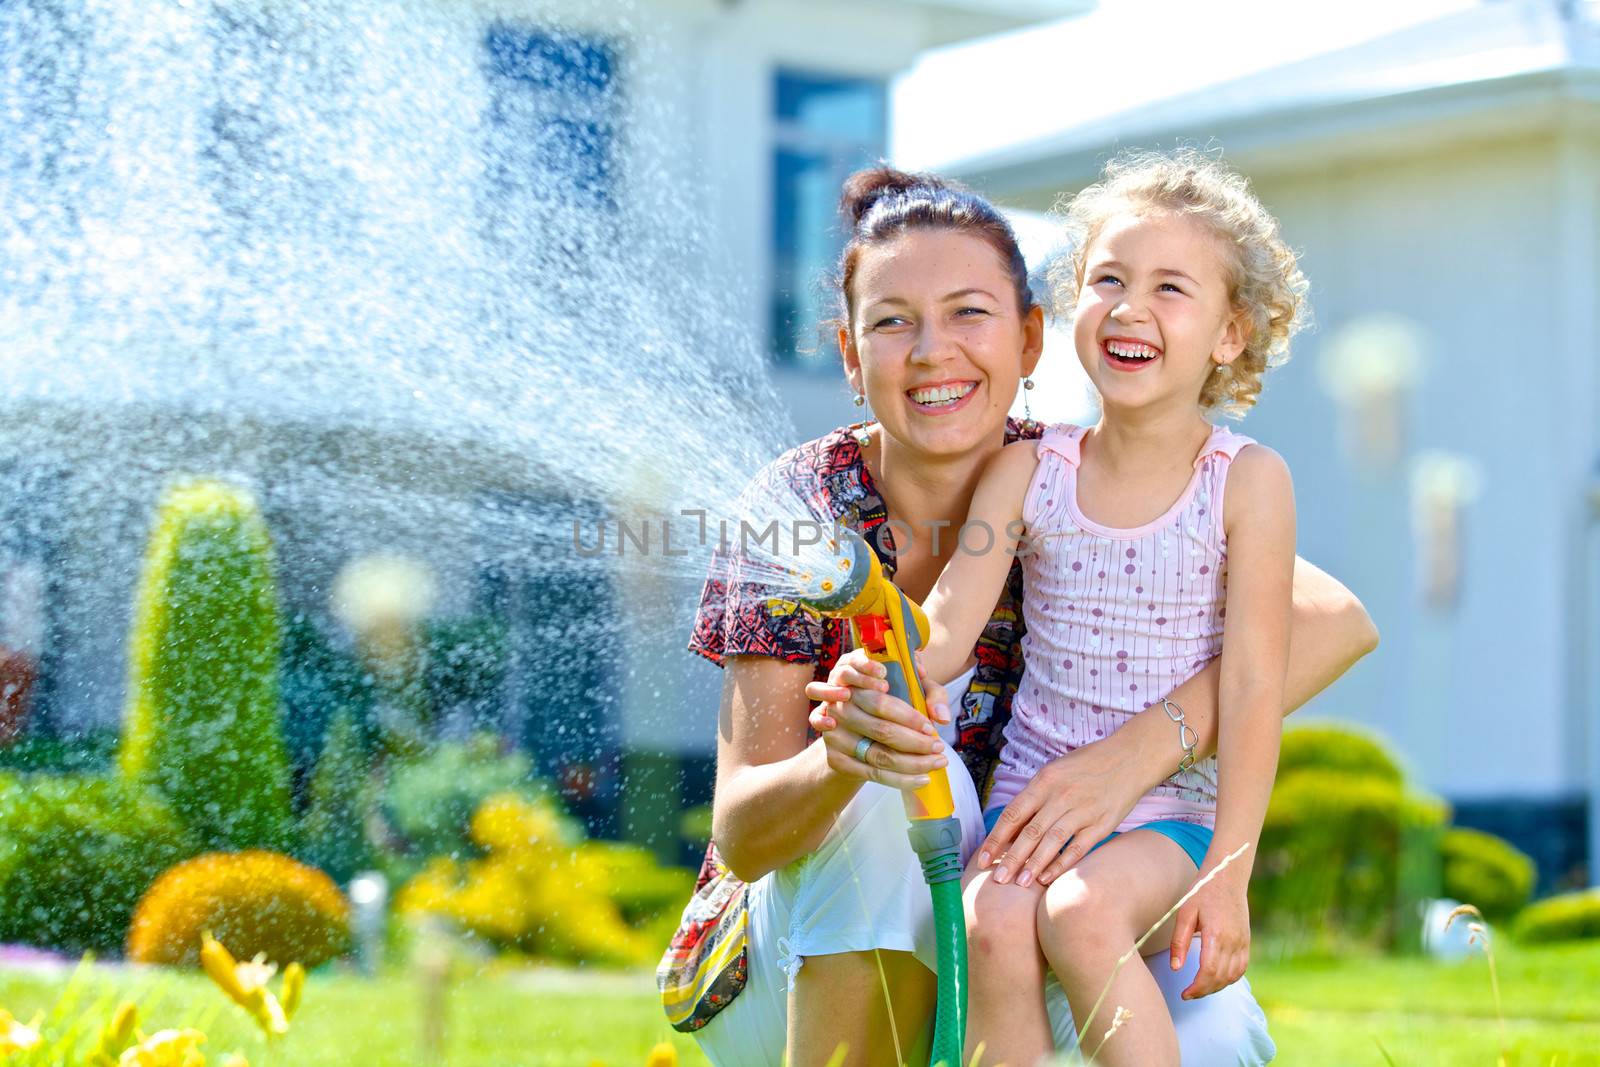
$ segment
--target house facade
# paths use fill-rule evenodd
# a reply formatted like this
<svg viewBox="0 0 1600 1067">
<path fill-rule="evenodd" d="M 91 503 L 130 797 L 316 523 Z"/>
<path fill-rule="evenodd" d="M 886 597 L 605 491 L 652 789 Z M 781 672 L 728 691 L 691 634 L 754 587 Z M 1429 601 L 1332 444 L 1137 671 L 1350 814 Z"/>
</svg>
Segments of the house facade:
<svg viewBox="0 0 1600 1067">
<path fill-rule="evenodd" d="M 1241 428 L 1283 452 L 1296 477 L 1301 554 L 1339 577 L 1361 596 L 1383 633 L 1382 647 L 1303 714 L 1348 718 L 1392 739 L 1422 783 L 1454 803 L 1458 821 L 1504 833 L 1538 856 L 1543 884 L 1600 880 L 1600 691 L 1600 220 L 1600 24 L 1587 4 L 1488 3 L 1351 48 L 1183 94 L 973 158 L 947 160 L 943 167 L 1018 209 L 1046 210 L 1060 193 L 1085 186 L 1118 148 L 1218 145 L 1279 219 L 1310 280 L 1316 328 L 1296 339 L 1291 362 L 1271 373 L 1261 402 Z"/>
<path fill-rule="evenodd" d="M 116 728 L 125 702 L 126 634 L 144 535 L 162 485 L 180 474 L 222 474 L 252 487 L 273 530 L 291 649 L 286 664 L 286 724 L 302 758 L 319 747 L 339 662 L 363 675 L 360 642 L 338 604 L 354 561 L 399 556 L 415 564 L 417 613 L 442 622 L 432 661 L 469 664 L 434 687 L 435 711 L 460 728 L 488 724 L 528 750 L 596 830 L 650 837 L 664 818 L 708 793 L 719 678 L 681 651 L 699 577 L 577 565 L 569 517 L 618 505 L 630 478 L 648 477 L 661 460 L 625 432 L 658 417 L 631 374 L 692 391 L 723 373 L 765 380 L 801 414 L 841 398 L 837 376 L 817 372 L 818 279 L 838 250 L 833 207 L 842 176 L 886 152 L 888 83 L 924 49 L 1083 11 L 1087 0 L 879 0 L 875 3 L 685 0 L 407 5 L 127 5 L 25 0 L 0 11 L 0 440 L 0 665 L 6 684 L 0 735 L 82 737 Z M 692 336 L 661 348 L 650 339 L 683 323 Z"/>
</svg>

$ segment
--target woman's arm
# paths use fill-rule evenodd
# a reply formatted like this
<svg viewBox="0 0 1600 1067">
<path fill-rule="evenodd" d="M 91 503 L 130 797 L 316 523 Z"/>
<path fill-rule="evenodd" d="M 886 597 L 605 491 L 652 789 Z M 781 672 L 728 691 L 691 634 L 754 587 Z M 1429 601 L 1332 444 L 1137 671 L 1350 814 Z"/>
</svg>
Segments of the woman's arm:
<svg viewBox="0 0 1600 1067">
<path fill-rule="evenodd" d="M 934 681 L 947 682 L 962 672 L 995 606 L 1019 549 L 1023 500 L 1038 461 L 1033 441 L 1020 441 L 1005 447 L 988 462 L 973 497 L 963 532 L 979 532 L 957 537 L 958 547 L 923 604 L 932 631 L 920 658 L 922 669 Z M 982 550 L 968 551 L 963 545 L 972 536 L 981 537 Z"/>
<path fill-rule="evenodd" d="M 742 880 L 751 881 L 813 851 L 822 841 L 838 813 L 853 796 L 869 773 L 874 780 L 901 788 L 934 767 L 945 765 L 932 735 L 902 731 L 892 754 L 882 744 L 873 750 L 878 759 L 867 769 L 848 754 L 856 735 L 835 737 L 831 747 L 820 738 L 808 744 L 805 687 L 812 677 L 813 665 L 755 656 L 733 656 L 726 659 L 722 703 L 719 717 L 717 779 L 713 803 L 713 837 L 726 863 Z"/>
<path fill-rule="evenodd" d="M 1158 704 L 1135 715 L 1111 735 L 1047 764 L 1010 804 L 980 851 L 993 862 L 998 856 L 1007 882 L 1026 864 L 1034 871 L 1033 880 L 1052 881 L 1081 858 L 1081 848 L 1059 849 L 1068 838 L 1098 841 L 1118 826 L 1139 798 L 1174 773 L 1183 754 L 1176 727 Z M 1379 632 L 1361 603 L 1349 589 L 1310 562 L 1295 558 L 1292 596 L 1289 655 L 1285 677 L 1283 714 L 1287 716 L 1319 694 L 1378 645 Z M 1185 711 L 1185 720 L 1198 735 L 1197 758 L 1216 753 L 1220 661 L 1216 658 L 1168 696 Z M 844 707 L 841 724 L 852 728 L 851 707 Z M 1053 847 L 1038 847 L 1048 833 Z"/>
</svg>

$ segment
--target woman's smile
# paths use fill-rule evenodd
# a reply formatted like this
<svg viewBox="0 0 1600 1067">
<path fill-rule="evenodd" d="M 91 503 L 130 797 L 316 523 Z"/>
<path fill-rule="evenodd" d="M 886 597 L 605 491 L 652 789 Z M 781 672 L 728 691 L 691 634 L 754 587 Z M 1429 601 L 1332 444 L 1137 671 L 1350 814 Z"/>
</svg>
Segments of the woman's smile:
<svg viewBox="0 0 1600 1067">
<path fill-rule="evenodd" d="M 972 380 L 947 380 L 912 387 L 905 392 L 913 409 L 921 413 L 936 416 L 948 414 L 967 406 L 978 391 L 979 382 Z"/>
</svg>

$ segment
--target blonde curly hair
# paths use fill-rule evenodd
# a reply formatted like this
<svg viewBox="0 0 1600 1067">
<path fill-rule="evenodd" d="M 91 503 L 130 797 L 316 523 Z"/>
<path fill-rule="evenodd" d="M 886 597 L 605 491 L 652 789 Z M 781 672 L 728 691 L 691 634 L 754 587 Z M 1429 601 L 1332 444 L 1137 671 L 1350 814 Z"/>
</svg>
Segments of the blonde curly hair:
<svg viewBox="0 0 1600 1067">
<path fill-rule="evenodd" d="M 1266 370 L 1287 361 L 1290 338 L 1308 321 L 1307 282 L 1298 268 L 1294 251 L 1282 240 L 1277 221 L 1250 190 L 1248 181 L 1213 155 L 1189 146 L 1170 152 L 1129 152 L 1108 163 L 1099 181 L 1057 204 L 1071 239 L 1071 253 L 1055 262 L 1047 273 L 1054 312 L 1063 319 L 1071 319 L 1083 281 L 1086 252 L 1106 222 L 1120 212 L 1169 212 L 1197 219 L 1211 228 L 1227 251 L 1231 305 L 1244 313 L 1248 336 L 1244 351 L 1228 366 L 1213 367 L 1202 388 L 1199 402 L 1203 408 L 1239 418 L 1258 400 Z"/>
</svg>

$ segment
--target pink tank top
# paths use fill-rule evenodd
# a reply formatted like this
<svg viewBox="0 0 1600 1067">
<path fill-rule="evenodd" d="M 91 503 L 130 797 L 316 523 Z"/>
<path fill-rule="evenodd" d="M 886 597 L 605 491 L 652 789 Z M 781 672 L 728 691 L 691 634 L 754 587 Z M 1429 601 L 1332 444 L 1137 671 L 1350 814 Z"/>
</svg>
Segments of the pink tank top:
<svg viewBox="0 0 1600 1067">
<path fill-rule="evenodd" d="M 1038 465 L 1024 501 L 1023 517 L 1034 552 L 1024 557 L 1025 672 L 1015 698 L 987 807 L 1007 804 L 1047 761 L 1107 735 L 1198 672 L 1221 651 L 1226 589 L 1226 546 L 1221 518 L 1225 479 L 1233 458 L 1252 440 L 1218 425 L 1194 461 L 1194 474 L 1181 495 L 1159 519 L 1135 529 L 1106 528 L 1085 517 L 1077 505 L 1077 474 L 1084 427 L 1060 425 L 1049 428 L 1038 443 Z M 1157 819 L 1172 819 L 1214 826 L 1217 764 L 1213 756 L 1170 778 L 1142 797 L 1118 829 L 1125 831 Z M 1174 770 L 1182 754 L 1177 725 L 1171 726 Z"/>
</svg>

